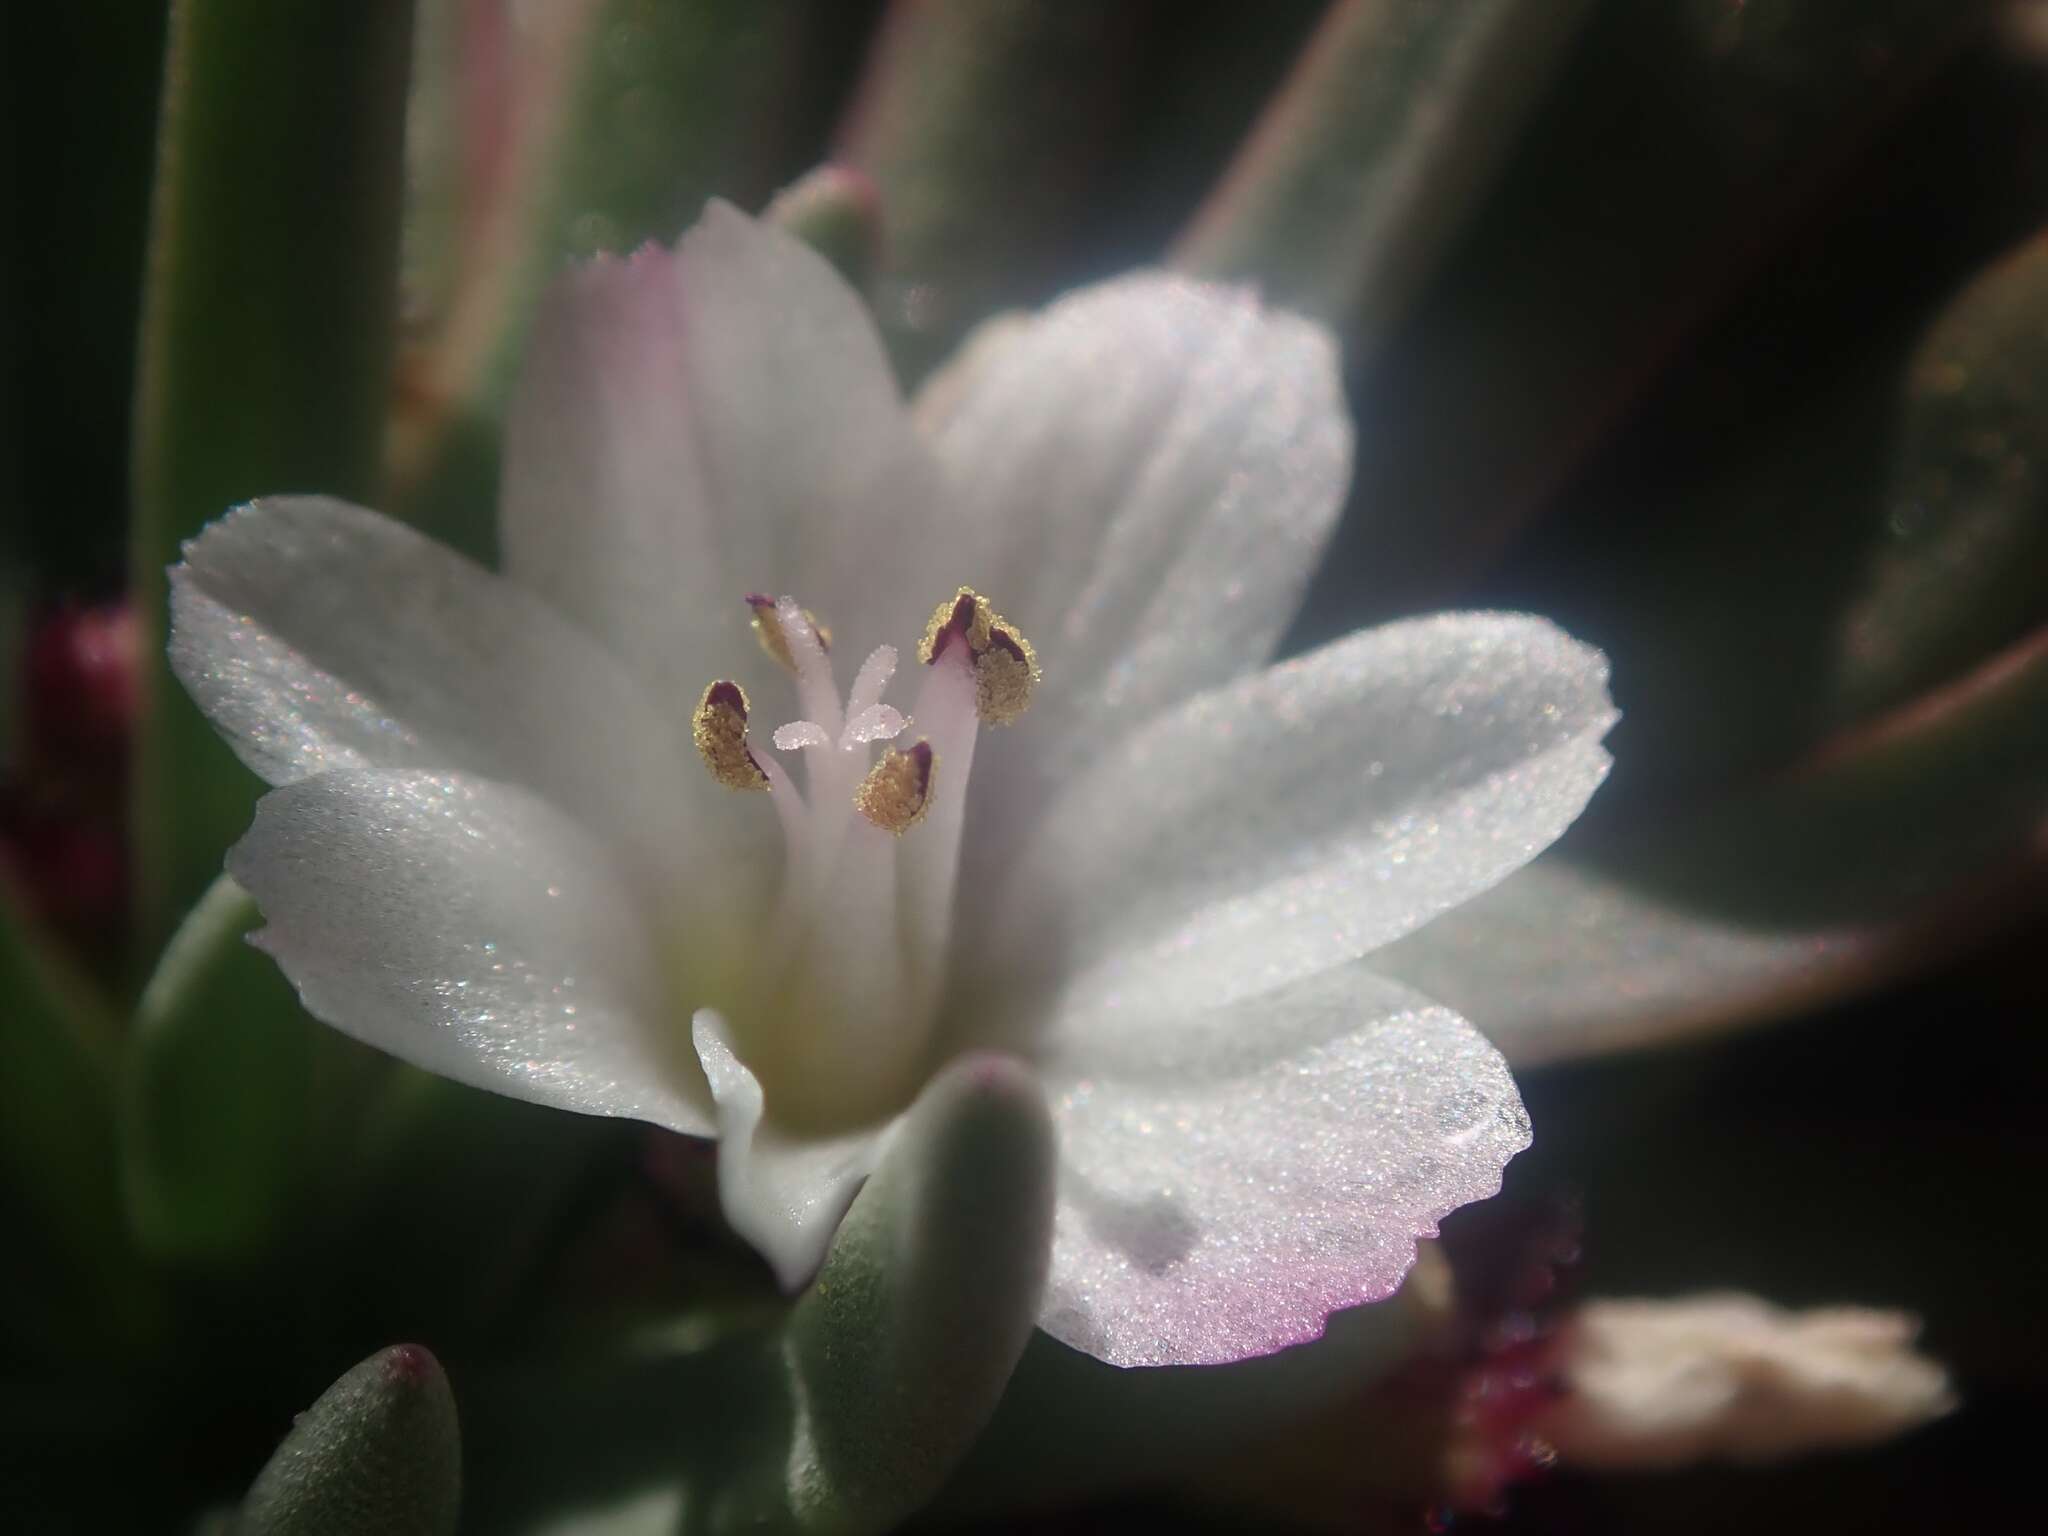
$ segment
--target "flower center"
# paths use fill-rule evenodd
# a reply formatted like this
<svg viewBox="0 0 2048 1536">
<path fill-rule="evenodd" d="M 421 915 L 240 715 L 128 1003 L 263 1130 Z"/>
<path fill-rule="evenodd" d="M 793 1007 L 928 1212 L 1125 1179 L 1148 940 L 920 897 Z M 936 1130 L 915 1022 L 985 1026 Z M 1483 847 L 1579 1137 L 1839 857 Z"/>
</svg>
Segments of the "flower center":
<svg viewBox="0 0 2048 1536">
<path fill-rule="evenodd" d="M 784 870 L 755 973 L 742 988 L 724 1022 L 782 1124 L 823 1131 L 871 1121 L 902 1107 L 921 1079 L 946 969 L 967 789 L 980 725 L 1012 723 L 1027 708 L 1040 673 L 1032 646 L 978 594 L 964 587 L 936 609 L 917 650 L 925 671 L 909 717 L 881 700 L 899 665 L 895 647 L 880 645 L 865 658 L 842 702 L 833 673 L 830 631 L 794 598 L 747 597 L 762 650 L 793 678 L 802 716 L 772 731 L 774 752 L 800 757 L 802 787 L 774 754 L 758 752 L 749 730 L 752 705 L 737 681 L 717 680 L 707 687 L 693 717 L 693 738 L 710 774 L 731 789 L 767 793 L 785 836 Z M 914 725 L 917 738 L 905 749 L 892 745 Z"/>
</svg>

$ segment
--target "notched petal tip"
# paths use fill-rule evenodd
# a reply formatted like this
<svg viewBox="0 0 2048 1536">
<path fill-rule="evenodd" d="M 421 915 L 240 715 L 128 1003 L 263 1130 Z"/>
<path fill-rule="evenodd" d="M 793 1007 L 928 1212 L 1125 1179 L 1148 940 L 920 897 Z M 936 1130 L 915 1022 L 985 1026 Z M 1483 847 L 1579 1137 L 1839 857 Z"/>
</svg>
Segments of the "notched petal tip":
<svg viewBox="0 0 2048 1536">
<path fill-rule="evenodd" d="M 692 737 L 697 750 L 716 782 L 736 790 L 768 790 L 771 782 L 747 746 L 748 699 L 736 682 L 721 680 L 708 685 L 692 717 Z"/>
<path fill-rule="evenodd" d="M 931 802 L 937 761 L 928 741 L 920 740 L 906 751 L 890 750 L 876 763 L 855 793 L 855 806 L 869 823 L 900 836 L 924 818 Z"/>
<path fill-rule="evenodd" d="M 965 585 L 935 609 L 919 644 L 918 655 L 926 665 L 933 665 L 957 643 L 966 645 L 976 684 L 976 714 L 981 723 L 995 725 L 1011 724 L 1025 712 L 1042 674 L 1033 646 L 1018 630 L 993 609 L 987 599 Z"/>
</svg>

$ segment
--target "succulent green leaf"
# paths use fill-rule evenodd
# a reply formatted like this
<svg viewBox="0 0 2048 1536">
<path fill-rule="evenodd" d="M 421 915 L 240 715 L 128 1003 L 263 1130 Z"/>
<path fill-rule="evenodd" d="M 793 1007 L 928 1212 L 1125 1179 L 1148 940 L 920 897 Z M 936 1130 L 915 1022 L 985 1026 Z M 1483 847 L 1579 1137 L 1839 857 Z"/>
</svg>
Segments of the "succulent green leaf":
<svg viewBox="0 0 2048 1536">
<path fill-rule="evenodd" d="M 973 322 L 993 311 L 1042 294 L 1053 282 L 1088 180 L 1084 168 L 1099 162 L 1116 113 L 1122 76 L 1142 56 L 1136 10 L 1119 6 L 1042 4 L 1035 0 L 984 0 L 970 7 L 896 0 L 885 15 L 849 118 L 840 130 L 836 158 L 868 175 L 878 189 L 884 222 L 879 319 L 906 374 L 922 375 Z"/>
<path fill-rule="evenodd" d="M 1834 703 L 1839 718 L 1855 720 L 1944 682 L 2048 614 L 2048 232 L 2042 233 L 1979 276 L 1935 320 L 1915 353 L 1901 394 L 1897 453 L 1869 566 L 1843 617 Z"/>
<path fill-rule="evenodd" d="M 1355 349 L 1370 349 L 1398 317 L 1444 245 L 1471 212 L 1559 63 L 1587 10 L 1589 0 L 1336 0 L 1305 52 L 1172 254 L 1175 265 L 1202 275 L 1257 280 L 1276 301 L 1348 326 Z"/>
<path fill-rule="evenodd" d="M 1490 194 L 1353 395 L 1362 429 L 1350 506 L 1304 628 L 1311 634 L 1443 604 L 1561 484 L 1650 378 L 1853 161 L 1852 151 L 1974 34 L 1991 7 L 1983 0 L 1778 0 L 1744 6 L 1606 4 L 1596 8 Z"/>
<path fill-rule="evenodd" d="M 447 1536 L 455 1529 L 461 1498 L 461 1442 L 454 1398 L 438 1361 L 422 1346 L 402 1343 L 379 1352 L 344 1374 L 302 1415 L 251 1486 L 236 1528 L 241 1536 Z"/>
<path fill-rule="evenodd" d="M 573 0 L 537 7 L 457 6 L 439 0 L 424 13 L 414 117 L 424 128 L 411 147 L 414 195 L 407 216 L 407 313 L 414 320 L 400 364 L 391 423 L 389 510 L 479 558 L 493 553 L 499 430 L 534 306 L 547 282 L 570 260 L 672 238 L 696 218 L 709 194 L 755 204 L 803 165 L 824 125 L 811 104 L 831 99 L 815 73 L 851 48 L 859 7 L 815 7 L 796 0 L 704 0 L 688 5 L 651 5 L 642 0 Z"/>
<path fill-rule="evenodd" d="M 112 1022 L 79 978 L 69 974 L 50 943 L 0 883 L 0 1175 L 11 1236 L 0 1264 L 0 1294 L 5 1296 L 8 1330 L 24 1352 L 36 1357 L 66 1339 L 82 1354 L 135 1342 L 153 1323 L 153 1297 L 136 1261 L 122 1206 L 115 1122 L 118 1047 Z"/>
<path fill-rule="evenodd" d="M 1007 1058 L 978 1056 L 955 1063 L 927 1089 L 842 1226 L 826 1265 L 793 1314 L 785 1347 L 798 1409 L 788 1466 L 791 1504 L 805 1528 L 880 1531 L 913 1511 L 933 1493 L 987 1421 L 1033 1331 L 1049 1259 L 1056 1147 L 1042 1092 L 1026 1068 Z"/>
<path fill-rule="evenodd" d="M 357 1328 L 429 1334 L 454 1345 L 518 1318 L 548 1257 L 567 1205 L 602 1156 L 619 1153 L 639 1129 L 623 1121 L 563 1113 L 437 1077 L 396 1062 L 370 1079 L 352 1114 L 336 1118 L 331 1145 L 341 1165 L 321 1171 L 333 1192 L 331 1220 L 348 1235 L 328 1275 L 344 1305 L 355 1302 Z"/>
<path fill-rule="evenodd" d="M 799 1302 L 680 1317 L 672 1326 L 537 1373 L 513 1373 L 475 1393 L 470 1436 L 475 1457 L 514 1474 L 476 1492 L 491 1503 L 472 1512 L 482 1528 L 524 1531 L 883 1531 L 927 1502 L 984 1426 L 1033 1330 L 1049 1256 L 1056 1148 L 1038 1083 L 1015 1061 L 985 1056 L 959 1060 L 927 1087 L 844 1221 L 823 1270 Z"/>
<path fill-rule="evenodd" d="M 239 1264 L 261 1257 L 288 1233 L 294 1202 L 304 1195 L 316 1071 L 326 1030 L 307 1016 L 273 961 L 245 941 L 260 920 L 254 902 L 234 881 L 222 875 L 180 926 L 141 995 L 129 1054 L 121 1122 L 128 1201 L 137 1236 L 147 1251 L 169 1261 L 194 1264 Z"/>
<path fill-rule="evenodd" d="M 152 951 L 219 872 L 223 849 L 245 827 L 256 787 L 173 681 L 163 658 L 165 568 L 204 523 L 255 495 L 305 489 L 374 501 L 393 354 L 403 131 L 412 17 L 411 0 L 325 0 L 282 6 L 263 0 L 181 0 L 173 9 L 164 89 L 135 424 L 135 500 L 130 571 L 148 665 L 136 779 L 136 862 L 141 941 Z"/>
<path fill-rule="evenodd" d="M 1374 965 L 1466 1012 L 1518 1066 L 1667 1041 L 1789 1013 L 1870 984 L 1925 953 L 1977 940 L 2027 910 L 2008 893 L 2040 875 L 2048 805 L 2048 631 L 2040 632 L 1953 684 L 1835 743 L 1780 780 L 1690 815 L 1576 836 L 1483 896 L 1378 953 Z"/>
<path fill-rule="evenodd" d="M 865 293 L 872 285 L 880 244 L 880 212 L 874 185 L 860 173 L 834 163 L 819 166 L 776 194 L 763 213 L 764 219 L 789 231 L 825 256 L 852 286 Z"/>
</svg>

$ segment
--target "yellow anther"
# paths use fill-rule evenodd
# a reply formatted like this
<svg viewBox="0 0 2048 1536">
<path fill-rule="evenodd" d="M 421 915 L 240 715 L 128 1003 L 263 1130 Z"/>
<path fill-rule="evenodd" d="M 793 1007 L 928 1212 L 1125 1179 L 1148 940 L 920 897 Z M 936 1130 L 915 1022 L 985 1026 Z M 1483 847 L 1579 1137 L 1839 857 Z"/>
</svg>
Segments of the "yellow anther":
<svg viewBox="0 0 2048 1536">
<path fill-rule="evenodd" d="M 762 594 L 748 594 L 745 599 L 752 611 L 752 625 L 762 649 L 785 670 L 793 674 L 796 670 L 795 659 L 778 613 L 776 599 Z M 831 648 L 831 630 L 808 609 L 801 609 L 802 615 L 817 638 L 820 649 L 829 655 Z"/>
<path fill-rule="evenodd" d="M 960 587 L 954 597 L 936 607 L 919 647 L 919 658 L 929 666 L 953 643 L 965 642 L 975 675 L 977 716 L 983 724 L 1000 725 L 1011 723 L 1025 712 L 1042 674 L 1032 644 L 971 588 Z"/>
<path fill-rule="evenodd" d="M 708 686 L 692 718 L 693 741 L 715 780 L 726 787 L 741 790 L 767 790 L 771 783 L 747 746 L 748 702 L 743 690 L 733 681 L 717 681 Z"/>
<path fill-rule="evenodd" d="M 919 822 L 927 812 L 933 793 L 936 760 L 928 742 L 921 739 L 907 751 L 888 750 L 875 764 L 855 793 L 854 804 L 867 821 L 885 830 L 900 835 Z"/>
</svg>

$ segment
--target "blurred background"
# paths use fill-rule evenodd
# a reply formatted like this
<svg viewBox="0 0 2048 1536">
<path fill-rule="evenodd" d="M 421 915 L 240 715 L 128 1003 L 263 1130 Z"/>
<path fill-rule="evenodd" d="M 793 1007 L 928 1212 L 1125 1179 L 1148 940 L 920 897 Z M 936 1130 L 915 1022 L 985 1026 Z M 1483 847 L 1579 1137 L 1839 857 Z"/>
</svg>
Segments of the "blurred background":
<svg viewBox="0 0 2048 1536">
<path fill-rule="evenodd" d="M 1509 1170 L 1511 1198 L 1574 1204 L 1584 1235 L 1565 1284 L 1591 1296 L 1743 1288 L 1792 1305 L 1858 1301 L 1911 1309 L 1958 1378 L 1962 1411 L 1896 1445 L 1782 1467 L 1595 1479 L 1560 1470 L 1508 1493 L 1505 1526 L 1526 1531 L 1999 1529 L 2032 1522 L 2048 1289 L 2039 1246 L 2048 852 L 2048 6 L 2033 0 L 1304 0 L 1077 5 L 1044 0 L 357 0 L 350 5 L 78 0 L 6 7 L 0 374 L 0 847 L 6 878 L 0 995 L 0 1501 L 35 1530 L 180 1529 L 239 1492 L 304 1404 L 371 1348 L 417 1336 L 467 1385 L 705 1294 L 751 1306 L 760 1278 L 708 1213 L 704 1160 L 624 1126 L 583 1124 L 414 1077 L 312 1026 L 266 965 L 224 950 L 165 978 L 164 950 L 246 820 L 254 785 L 163 685 L 160 572 L 181 539 L 240 498 L 285 489 L 349 493 L 489 559 L 499 419 L 534 295 L 567 258 L 675 237 L 712 194 L 776 212 L 866 285 L 908 386 L 983 318 L 1142 262 L 1249 281 L 1340 328 L 1360 440 L 1352 505 L 1290 644 L 1454 603 L 1544 612 L 1615 659 L 1615 775 L 1536 882 L 1494 900 L 1460 946 L 1412 945 L 1403 970 L 1495 1032 L 1517 1067 L 1538 1140 Z M 1164 1474 L 1151 1489 L 1088 1495 L 1055 1526 L 1271 1527 Z M 1360 1527 L 1421 1530 L 1429 1498 L 1394 1487 Z M 473 1510 L 492 1507 L 489 1436 L 469 1442 Z M 1501 1001 L 1490 969 L 1541 982 Z"/>
</svg>

